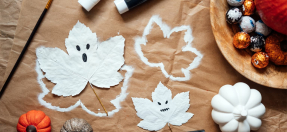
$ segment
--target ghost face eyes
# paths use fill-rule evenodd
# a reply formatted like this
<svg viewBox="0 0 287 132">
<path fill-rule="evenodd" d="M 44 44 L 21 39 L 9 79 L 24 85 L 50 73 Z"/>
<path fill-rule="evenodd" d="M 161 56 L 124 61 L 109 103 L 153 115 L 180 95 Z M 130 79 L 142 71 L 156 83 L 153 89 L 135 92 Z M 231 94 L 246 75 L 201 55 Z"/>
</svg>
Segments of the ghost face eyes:
<svg viewBox="0 0 287 132">
<path fill-rule="evenodd" d="M 76 47 L 76 48 L 79 52 L 80 50 L 80 48 L 78 44 Z"/>
<path fill-rule="evenodd" d="M 161 112 L 165 112 L 168 111 L 170 108 L 168 108 L 166 107 L 166 108 L 160 109 Z M 163 105 L 165 104 L 166 105 L 168 104 L 168 101 L 166 100 Z M 158 105 L 162 105 L 162 103 L 158 102 Z M 164 106 L 163 106 L 164 107 Z"/>
<path fill-rule="evenodd" d="M 79 45 L 76 45 L 76 48 L 79 52 L 81 49 Z M 87 44 L 86 47 L 87 50 L 89 50 L 90 46 L 90 44 Z"/>
<path fill-rule="evenodd" d="M 165 104 L 168 104 L 168 101 L 166 100 Z M 158 101 L 158 105 L 161 105 L 160 101 L 159 103 Z"/>
<path fill-rule="evenodd" d="M 85 52 L 84 54 L 83 52 L 82 57 L 83 62 L 87 62 L 87 56 Z M 76 49 L 79 51 L 81 51 L 81 49 L 79 45 L 76 45 Z M 86 44 L 86 49 L 89 50 L 90 46 L 90 44 Z"/>
<path fill-rule="evenodd" d="M 90 45 L 88 43 L 86 46 L 87 51 L 90 47 Z"/>
</svg>

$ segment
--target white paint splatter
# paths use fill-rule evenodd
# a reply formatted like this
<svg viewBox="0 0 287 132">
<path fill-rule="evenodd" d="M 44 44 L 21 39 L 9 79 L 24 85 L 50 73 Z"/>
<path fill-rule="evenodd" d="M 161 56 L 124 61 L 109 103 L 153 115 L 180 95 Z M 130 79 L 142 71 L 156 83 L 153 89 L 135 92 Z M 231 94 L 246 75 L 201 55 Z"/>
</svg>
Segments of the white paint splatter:
<svg viewBox="0 0 287 132">
<path fill-rule="evenodd" d="M 106 116 L 106 113 L 96 113 L 92 111 L 91 111 L 87 108 L 86 107 L 81 100 L 78 100 L 75 104 L 70 106 L 66 108 L 62 108 L 58 106 L 54 106 L 50 103 L 49 103 L 42 99 L 50 92 L 46 87 L 46 86 L 42 80 L 45 77 L 42 72 L 39 65 L 39 63 L 36 59 L 36 65 L 35 69 L 38 75 L 37 80 L 40 85 L 43 92 L 38 95 L 38 99 L 39 103 L 49 109 L 50 109 L 62 112 L 68 112 L 74 109 L 79 106 L 81 106 L 83 110 L 92 115 L 101 117 Z M 125 78 L 123 84 L 123 85 L 121 88 L 121 93 L 115 99 L 110 101 L 115 107 L 116 109 L 109 111 L 108 112 L 109 117 L 111 117 L 121 109 L 121 105 L 120 103 L 125 100 L 125 99 L 128 94 L 127 92 L 129 79 L 130 79 L 133 73 L 134 68 L 130 66 L 125 65 L 120 69 L 127 71 L 125 74 Z M 99 108 L 98 110 L 100 110 Z"/>
<path fill-rule="evenodd" d="M 153 15 L 144 30 L 142 37 L 139 37 L 135 38 L 135 49 L 141 60 L 147 65 L 151 67 L 160 67 L 161 70 L 165 77 L 175 81 L 185 81 L 190 80 L 191 76 L 190 70 L 191 70 L 198 67 L 200 63 L 203 56 L 197 49 L 192 47 L 191 44 L 193 40 L 192 31 L 190 27 L 190 26 L 185 25 L 177 27 L 171 29 L 168 25 L 164 23 L 158 15 Z M 168 39 L 173 32 L 185 31 L 184 40 L 187 44 L 187 45 L 182 48 L 182 52 L 189 51 L 194 53 L 198 56 L 193 60 L 193 62 L 189 64 L 189 67 L 181 69 L 185 77 L 174 77 L 173 75 L 169 75 L 165 69 L 164 70 L 164 65 L 161 61 L 161 63 L 150 63 L 146 57 L 145 58 L 141 48 L 141 44 L 145 45 L 148 41 L 146 37 L 150 32 L 153 27 L 151 24 L 156 23 L 160 28 L 163 32 L 163 37 Z"/>
</svg>

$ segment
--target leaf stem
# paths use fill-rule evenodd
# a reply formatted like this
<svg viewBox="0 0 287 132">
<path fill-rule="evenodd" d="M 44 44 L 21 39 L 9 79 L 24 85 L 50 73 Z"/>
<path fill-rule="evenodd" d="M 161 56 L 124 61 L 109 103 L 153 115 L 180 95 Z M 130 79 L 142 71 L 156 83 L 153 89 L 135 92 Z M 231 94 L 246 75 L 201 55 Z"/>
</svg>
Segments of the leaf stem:
<svg viewBox="0 0 287 132">
<path fill-rule="evenodd" d="M 108 113 L 102 103 L 100 99 L 96 93 L 96 92 L 91 84 L 92 83 L 89 83 L 94 93 L 99 101 L 105 112 L 108 117 Z"/>
<path fill-rule="evenodd" d="M 172 132 L 172 130 L 168 122 L 168 126 L 171 132 Z"/>
</svg>

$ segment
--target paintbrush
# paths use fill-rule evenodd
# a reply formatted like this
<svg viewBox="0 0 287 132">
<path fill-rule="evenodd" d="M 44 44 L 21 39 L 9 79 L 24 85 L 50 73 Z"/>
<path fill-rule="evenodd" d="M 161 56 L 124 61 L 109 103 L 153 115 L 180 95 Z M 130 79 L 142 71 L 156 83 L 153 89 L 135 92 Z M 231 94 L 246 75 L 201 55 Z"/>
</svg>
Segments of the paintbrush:
<svg viewBox="0 0 287 132">
<path fill-rule="evenodd" d="M 191 132 L 205 132 L 205 130 L 197 130 L 195 131 L 188 131 Z"/>
<path fill-rule="evenodd" d="M 0 98 L 1 98 L 5 90 L 11 79 L 22 59 L 34 36 L 42 21 L 53 0 L 49 0 L 45 7 L 45 8 L 37 22 L 33 30 L 24 47 L 15 64 L 9 75 L 4 84 L 1 91 L 0 92 Z"/>
</svg>

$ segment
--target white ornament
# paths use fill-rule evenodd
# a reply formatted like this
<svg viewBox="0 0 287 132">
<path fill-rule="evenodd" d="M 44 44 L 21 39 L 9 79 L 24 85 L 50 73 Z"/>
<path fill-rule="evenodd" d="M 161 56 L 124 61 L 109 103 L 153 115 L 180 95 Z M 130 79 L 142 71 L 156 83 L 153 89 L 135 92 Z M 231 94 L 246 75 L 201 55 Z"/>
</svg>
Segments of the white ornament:
<svg viewBox="0 0 287 132">
<path fill-rule="evenodd" d="M 228 4 L 231 6 L 241 6 L 243 4 L 244 0 L 227 0 Z"/>
<path fill-rule="evenodd" d="M 247 84 L 240 82 L 233 85 L 235 86 L 229 85 L 225 85 L 220 88 L 219 93 L 212 98 L 211 104 L 213 108 L 212 113 L 212 117 L 214 121 L 220 126 L 221 131 L 226 132 L 248 132 L 251 130 L 258 130 L 262 123 L 260 118 L 265 112 L 265 106 L 261 102 L 262 98 L 260 92 L 255 89 L 251 89 Z"/>
<path fill-rule="evenodd" d="M 189 92 L 184 92 L 177 94 L 172 100 L 172 95 L 171 91 L 160 82 L 155 90 L 152 94 L 152 98 L 153 102 L 148 99 L 144 98 L 132 98 L 138 116 L 142 119 L 144 119 L 137 125 L 140 127 L 144 129 L 146 129 L 150 131 L 156 131 L 162 129 L 168 122 L 168 126 L 170 124 L 178 126 L 182 125 L 182 124 L 187 122 L 194 114 L 187 112 L 186 112 L 189 108 L 190 104 L 189 103 L 190 99 L 189 98 Z"/>
<path fill-rule="evenodd" d="M 241 22 L 240 21 L 240 26 L 241 30 L 247 33 L 250 33 L 254 31 L 255 29 L 255 25 L 256 27 L 254 19 L 248 16 L 243 16 Z"/>
<path fill-rule="evenodd" d="M 271 28 L 270 28 L 265 24 L 264 24 L 262 20 L 258 20 L 256 23 L 256 27 L 255 32 L 260 35 L 264 36 L 268 36 L 271 32 L 272 31 Z"/>
</svg>

